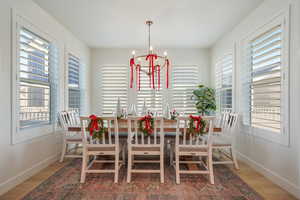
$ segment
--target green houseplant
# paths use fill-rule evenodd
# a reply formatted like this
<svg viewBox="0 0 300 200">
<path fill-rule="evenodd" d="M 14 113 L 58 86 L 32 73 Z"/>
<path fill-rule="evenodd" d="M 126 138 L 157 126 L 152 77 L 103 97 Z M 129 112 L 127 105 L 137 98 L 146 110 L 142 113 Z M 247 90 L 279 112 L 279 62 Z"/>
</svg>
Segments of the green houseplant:
<svg viewBox="0 0 300 200">
<path fill-rule="evenodd" d="M 192 97 L 196 102 L 196 107 L 198 111 L 201 115 L 209 115 L 212 111 L 216 111 L 216 105 L 215 94 L 215 90 L 212 88 L 207 87 L 203 85 L 199 85 L 197 89 L 193 91 L 193 95 Z"/>
</svg>

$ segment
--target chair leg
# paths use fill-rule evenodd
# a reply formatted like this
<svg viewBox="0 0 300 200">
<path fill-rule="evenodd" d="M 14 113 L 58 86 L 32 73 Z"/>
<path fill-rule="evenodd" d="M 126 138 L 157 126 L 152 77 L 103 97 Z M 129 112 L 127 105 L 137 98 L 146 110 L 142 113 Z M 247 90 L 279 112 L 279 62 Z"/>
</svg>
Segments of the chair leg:
<svg viewBox="0 0 300 200">
<path fill-rule="evenodd" d="M 175 153 L 175 164 L 176 168 L 175 166 L 176 170 L 175 168 L 176 174 L 176 183 L 179 184 L 180 184 L 180 180 L 179 167 L 179 154 L 177 153 Z"/>
<path fill-rule="evenodd" d="M 231 147 L 230 152 L 231 150 L 232 161 L 233 159 L 235 169 L 239 170 L 240 169 L 236 158 L 236 153 L 233 147 Z"/>
<path fill-rule="evenodd" d="M 63 143 L 63 144 L 61 157 L 60 162 L 63 162 L 65 154 L 66 154 L 67 144 L 65 140 Z"/>
<path fill-rule="evenodd" d="M 174 163 L 173 164 L 174 161 L 174 157 L 173 159 L 174 153 L 174 151 L 171 147 L 170 150 L 170 165 L 171 167 Z"/>
<path fill-rule="evenodd" d="M 115 158 L 115 169 L 114 182 L 117 183 L 118 183 L 118 178 L 119 172 L 118 174 L 119 170 L 119 149 L 116 153 Z"/>
<path fill-rule="evenodd" d="M 125 157 L 125 145 L 122 150 L 122 165 L 125 165 L 126 158 Z"/>
<path fill-rule="evenodd" d="M 161 151 L 160 158 L 160 177 L 161 183 L 164 183 L 164 153 L 165 152 Z"/>
<path fill-rule="evenodd" d="M 86 178 L 86 173 L 87 161 L 87 157 L 84 153 L 83 155 L 82 163 L 81 178 L 80 182 L 83 183 L 84 183 Z"/>
<path fill-rule="evenodd" d="M 132 156 L 130 151 L 128 151 L 128 167 L 127 171 L 128 169 L 127 174 L 127 183 L 130 183 L 131 181 L 131 175 L 132 161 Z"/>
<path fill-rule="evenodd" d="M 212 153 L 212 149 L 209 149 L 208 160 L 209 177 L 211 185 L 212 184 L 214 184 L 214 177 L 213 168 Z"/>
</svg>

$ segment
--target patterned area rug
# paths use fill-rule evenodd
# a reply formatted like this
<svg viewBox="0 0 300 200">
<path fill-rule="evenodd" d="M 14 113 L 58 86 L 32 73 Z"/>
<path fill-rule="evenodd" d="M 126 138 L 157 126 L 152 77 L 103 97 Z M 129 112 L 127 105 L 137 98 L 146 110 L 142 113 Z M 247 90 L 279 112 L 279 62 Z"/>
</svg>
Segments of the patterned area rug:
<svg viewBox="0 0 300 200">
<path fill-rule="evenodd" d="M 126 183 L 126 169 L 123 165 L 121 169 L 118 184 L 113 184 L 113 174 L 87 174 L 86 184 L 79 184 L 81 165 L 81 160 L 75 159 L 46 180 L 22 199 L 25 200 L 97 200 L 174 200 L 244 200 L 261 200 L 262 198 L 227 167 L 220 165 L 214 166 L 215 180 L 215 185 L 210 185 L 206 175 L 181 175 L 181 185 L 175 184 L 175 173 L 174 168 L 166 165 L 165 172 L 165 184 L 160 184 L 159 174 L 133 174 L 131 184 Z"/>
</svg>

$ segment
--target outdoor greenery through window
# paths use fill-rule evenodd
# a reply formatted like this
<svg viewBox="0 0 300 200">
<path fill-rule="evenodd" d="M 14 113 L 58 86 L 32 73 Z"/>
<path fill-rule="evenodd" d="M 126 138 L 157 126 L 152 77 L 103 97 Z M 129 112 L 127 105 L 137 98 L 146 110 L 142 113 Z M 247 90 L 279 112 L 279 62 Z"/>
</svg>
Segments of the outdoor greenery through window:
<svg viewBox="0 0 300 200">
<path fill-rule="evenodd" d="M 36 34 L 24 28 L 21 28 L 19 34 L 19 58 L 18 62 L 19 68 L 19 79 L 18 86 L 19 96 L 18 100 L 19 110 L 19 118 L 20 128 L 26 128 L 43 124 L 50 124 L 50 87 L 49 66 L 50 44 L 49 42 Z"/>
</svg>

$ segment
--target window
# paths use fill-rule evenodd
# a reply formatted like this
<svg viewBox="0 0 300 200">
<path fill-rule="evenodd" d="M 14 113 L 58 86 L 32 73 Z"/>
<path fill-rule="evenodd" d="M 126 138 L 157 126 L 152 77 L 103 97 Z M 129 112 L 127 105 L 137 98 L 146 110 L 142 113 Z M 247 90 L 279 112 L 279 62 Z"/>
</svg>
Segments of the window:
<svg viewBox="0 0 300 200">
<path fill-rule="evenodd" d="M 233 89 L 232 91 L 233 73 L 233 58 L 232 54 L 227 54 L 221 59 L 216 63 L 216 91 L 217 109 L 219 112 L 230 111 L 232 110 L 232 97 Z"/>
<path fill-rule="evenodd" d="M 288 129 L 288 78 L 288 56 L 289 58 L 288 35 L 289 35 L 287 17 L 280 15 L 267 25 L 260 29 L 253 35 L 246 40 L 245 48 L 246 50 L 245 59 L 246 67 L 243 69 L 242 84 L 243 99 L 242 104 L 243 108 L 244 124 L 249 125 L 257 133 L 259 132 L 263 135 L 269 135 L 269 138 L 273 138 L 273 136 L 287 135 Z M 265 132 L 260 132 L 259 130 L 263 130 Z"/>
<path fill-rule="evenodd" d="M 50 43 L 38 35 L 23 27 L 20 29 L 19 36 L 19 58 L 18 62 L 19 68 L 19 76 L 18 88 L 19 94 L 18 98 L 19 112 L 19 121 L 20 129 L 28 128 L 33 126 L 37 126 L 50 123 L 50 97 L 51 89 L 50 84 L 49 67 Z"/>
<path fill-rule="evenodd" d="M 118 98 L 120 98 L 121 106 L 123 108 L 127 108 L 127 93 L 128 71 L 128 66 L 113 66 L 109 65 L 111 66 L 102 66 L 101 69 L 101 83 L 98 83 L 102 86 L 100 90 L 102 102 L 101 103 L 101 110 L 103 115 L 112 115 L 116 108 Z"/>
<path fill-rule="evenodd" d="M 143 104 L 144 106 L 144 100 L 146 103 L 146 107 L 152 111 L 161 114 L 163 109 L 162 106 L 163 93 L 164 89 L 163 90 L 164 85 L 162 81 L 163 81 L 163 73 L 161 73 L 161 79 L 160 90 L 150 88 L 150 81 L 149 77 L 146 73 L 142 72 L 140 74 L 141 81 L 140 90 L 141 91 L 137 91 L 137 106 L 138 112 L 142 112 Z M 158 88 L 158 85 L 157 78 L 155 78 L 155 88 Z"/>
<path fill-rule="evenodd" d="M 80 98 L 81 94 L 80 87 L 79 75 L 80 69 L 80 61 L 77 57 L 70 54 L 68 56 L 68 100 L 69 110 L 74 110 L 72 111 L 80 112 Z"/>
<path fill-rule="evenodd" d="M 186 114 L 192 114 L 197 112 L 195 104 L 195 102 L 192 98 L 193 90 L 196 89 L 199 82 L 199 74 L 198 67 L 193 65 L 187 66 L 176 65 L 172 66 L 172 100 L 173 108 L 177 110 L 179 112 L 183 112 Z"/>
</svg>

